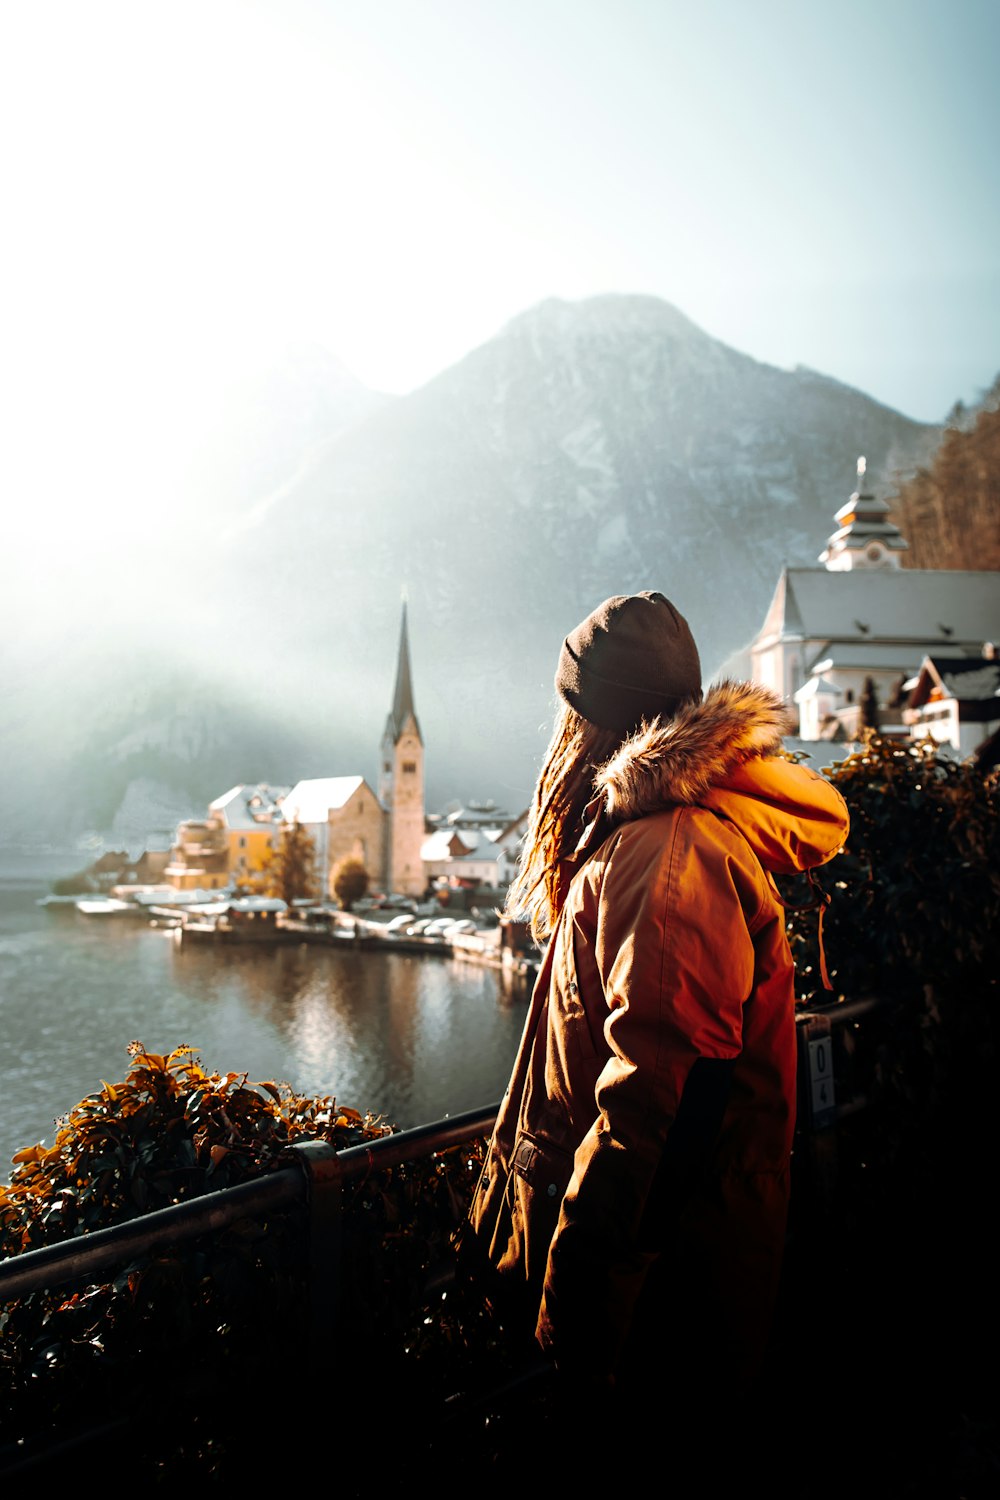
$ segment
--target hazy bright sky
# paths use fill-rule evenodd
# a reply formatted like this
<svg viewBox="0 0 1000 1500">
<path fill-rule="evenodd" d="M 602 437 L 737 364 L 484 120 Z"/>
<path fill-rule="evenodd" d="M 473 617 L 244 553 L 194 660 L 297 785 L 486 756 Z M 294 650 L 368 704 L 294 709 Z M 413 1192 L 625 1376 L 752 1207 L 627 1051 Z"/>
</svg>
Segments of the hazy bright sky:
<svg viewBox="0 0 1000 1500">
<path fill-rule="evenodd" d="M 370 386 L 401 393 L 432 376 L 538 300 L 615 291 L 650 293 L 671 301 L 710 333 L 763 361 L 812 365 L 919 419 L 940 420 L 957 397 L 972 401 L 1000 370 L 999 0 L 501 0 L 0 0 L 0 128 L 2 135 L 0 394 L 7 432 L 3 487 L 35 519 L 122 505 L 127 482 L 170 433 L 184 434 L 224 369 L 289 340 L 318 340 Z"/>
</svg>

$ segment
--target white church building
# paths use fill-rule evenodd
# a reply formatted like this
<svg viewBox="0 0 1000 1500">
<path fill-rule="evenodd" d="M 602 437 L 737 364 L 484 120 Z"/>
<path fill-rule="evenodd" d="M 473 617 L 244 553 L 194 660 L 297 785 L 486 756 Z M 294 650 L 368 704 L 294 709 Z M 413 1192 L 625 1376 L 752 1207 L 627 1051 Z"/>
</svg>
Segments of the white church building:
<svg viewBox="0 0 1000 1500">
<path fill-rule="evenodd" d="M 867 489 L 865 460 L 859 459 L 857 489 L 835 514 L 837 525 L 818 561 L 823 566 L 784 568 L 762 626 L 750 646 L 751 676 L 798 706 L 801 741 L 852 740 L 858 735 L 863 697 L 873 684 L 881 732 L 921 737 L 929 733 L 967 756 L 1000 725 L 1000 668 L 994 644 L 1000 641 L 1000 574 L 992 571 L 906 570 L 899 564 L 908 544 L 891 519 L 890 506 Z"/>
</svg>

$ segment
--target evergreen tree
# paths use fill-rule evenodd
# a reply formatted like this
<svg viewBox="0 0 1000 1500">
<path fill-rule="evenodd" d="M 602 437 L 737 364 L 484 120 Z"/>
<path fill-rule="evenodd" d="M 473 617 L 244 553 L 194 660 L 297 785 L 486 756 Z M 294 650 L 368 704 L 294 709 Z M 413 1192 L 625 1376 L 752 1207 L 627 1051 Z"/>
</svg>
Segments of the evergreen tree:
<svg viewBox="0 0 1000 1500">
<path fill-rule="evenodd" d="M 880 714 L 877 691 L 874 680 L 870 675 L 865 677 L 859 704 L 860 711 L 859 724 L 859 729 L 869 729 L 876 732 L 880 729 Z"/>
</svg>

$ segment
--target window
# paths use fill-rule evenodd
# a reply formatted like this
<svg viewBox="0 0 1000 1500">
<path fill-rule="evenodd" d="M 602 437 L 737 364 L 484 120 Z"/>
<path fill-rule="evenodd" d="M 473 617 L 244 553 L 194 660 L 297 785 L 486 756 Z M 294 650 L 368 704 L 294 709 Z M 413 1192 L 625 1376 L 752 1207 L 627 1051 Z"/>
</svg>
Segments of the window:
<svg viewBox="0 0 1000 1500">
<path fill-rule="evenodd" d="M 416 770 L 416 763 L 412 761 L 406 761 L 402 763 L 402 770 L 404 774 L 415 774 Z"/>
</svg>

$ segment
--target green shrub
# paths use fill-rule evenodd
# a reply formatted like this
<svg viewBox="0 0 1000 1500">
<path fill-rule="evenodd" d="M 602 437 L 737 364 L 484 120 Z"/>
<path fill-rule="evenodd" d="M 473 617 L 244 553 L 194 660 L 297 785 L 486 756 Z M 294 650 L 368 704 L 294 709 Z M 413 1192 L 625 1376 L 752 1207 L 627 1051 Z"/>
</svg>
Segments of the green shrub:
<svg viewBox="0 0 1000 1500">
<path fill-rule="evenodd" d="M 853 1298 L 861 1334 L 896 1340 L 901 1366 L 911 1354 L 913 1367 L 970 1379 L 971 1330 L 1000 1332 L 1000 1306 L 994 1275 L 998 1244 L 992 1189 L 1000 1137 L 994 1100 L 1000 1029 L 1000 781 L 971 762 L 955 763 L 928 742 L 904 745 L 872 734 L 858 751 L 825 773 L 846 799 L 852 822 L 844 853 L 816 874 L 816 882 L 829 900 L 822 931 L 833 991 L 821 987 L 816 911 L 790 910 L 789 927 L 801 1000 L 815 1007 L 875 997 L 877 1008 L 832 1029 L 840 1103 L 851 1093 L 863 1106 L 839 1119 L 836 1128 L 836 1194 L 810 1247 L 809 1275 L 828 1264 L 840 1296 Z M 785 897 L 802 903 L 809 892 L 804 881 L 782 883 Z"/>
<path fill-rule="evenodd" d="M 295 1389 L 282 1372 L 303 1365 L 308 1330 L 307 1269 L 308 1224 L 304 1205 L 136 1259 L 105 1283 L 29 1295 L 0 1308 L 0 1455 L 65 1441 L 66 1431 L 95 1430 L 114 1416 L 132 1421 L 131 1447 L 140 1442 L 149 1467 L 175 1478 L 188 1461 L 195 1472 L 218 1469 L 246 1444 L 245 1413 L 266 1391 L 269 1411 L 284 1410 Z M 327 1097 L 306 1098 L 273 1081 L 253 1085 L 244 1074 L 208 1073 L 189 1046 L 158 1056 L 133 1043 L 127 1078 L 86 1098 L 59 1124 L 53 1147 L 33 1146 L 16 1154 L 11 1182 L 0 1190 L 0 1253 L 7 1256 L 79 1235 L 285 1167 L 290 1144 L 326 1140 L 339 1149 L 377 1139 L 394 1127 Z M 341 1264 L 329 1272 L 344 1277 L 347 1290 L 336 1353 L 361 1372 L 405 1368 L 411 1328 L 430 1261 L 446 1253 L 450 1235 L 465 1211 L 482 1155 L 465 1148 L 371 1174 L 348 1189 Z M 144 1419 L 135 1435 L 137 1413 L 156 1412 L 156 1421 Z M 183 1443 L 176 1438 L 179 1425 L 190 1431 Z"/>
<path fill-rule="evenodd" d="M 968 993 L 996 995 L 1000 972 L 1000 785 L 970 761 L 958 763 L 942 755 L 929 740 L 907 745 L 871 734 L 860 749 L 825 772 L 847 801 L 852 823 L 844 853 L 814 877 L 830 900 L 823 927 L 834 994 L 856 998 L 872 994 L 911 1003 L 929 989 L 937 1000 Z M 828 1001 L 820 980 L 814 915 L 792 911 L 789 930 L 796 966 L 799 997 L 806 1001 Z M 784 882 L 785 893 L 794 901 L 808 895 L 802 882 Z"/>
</svg>

